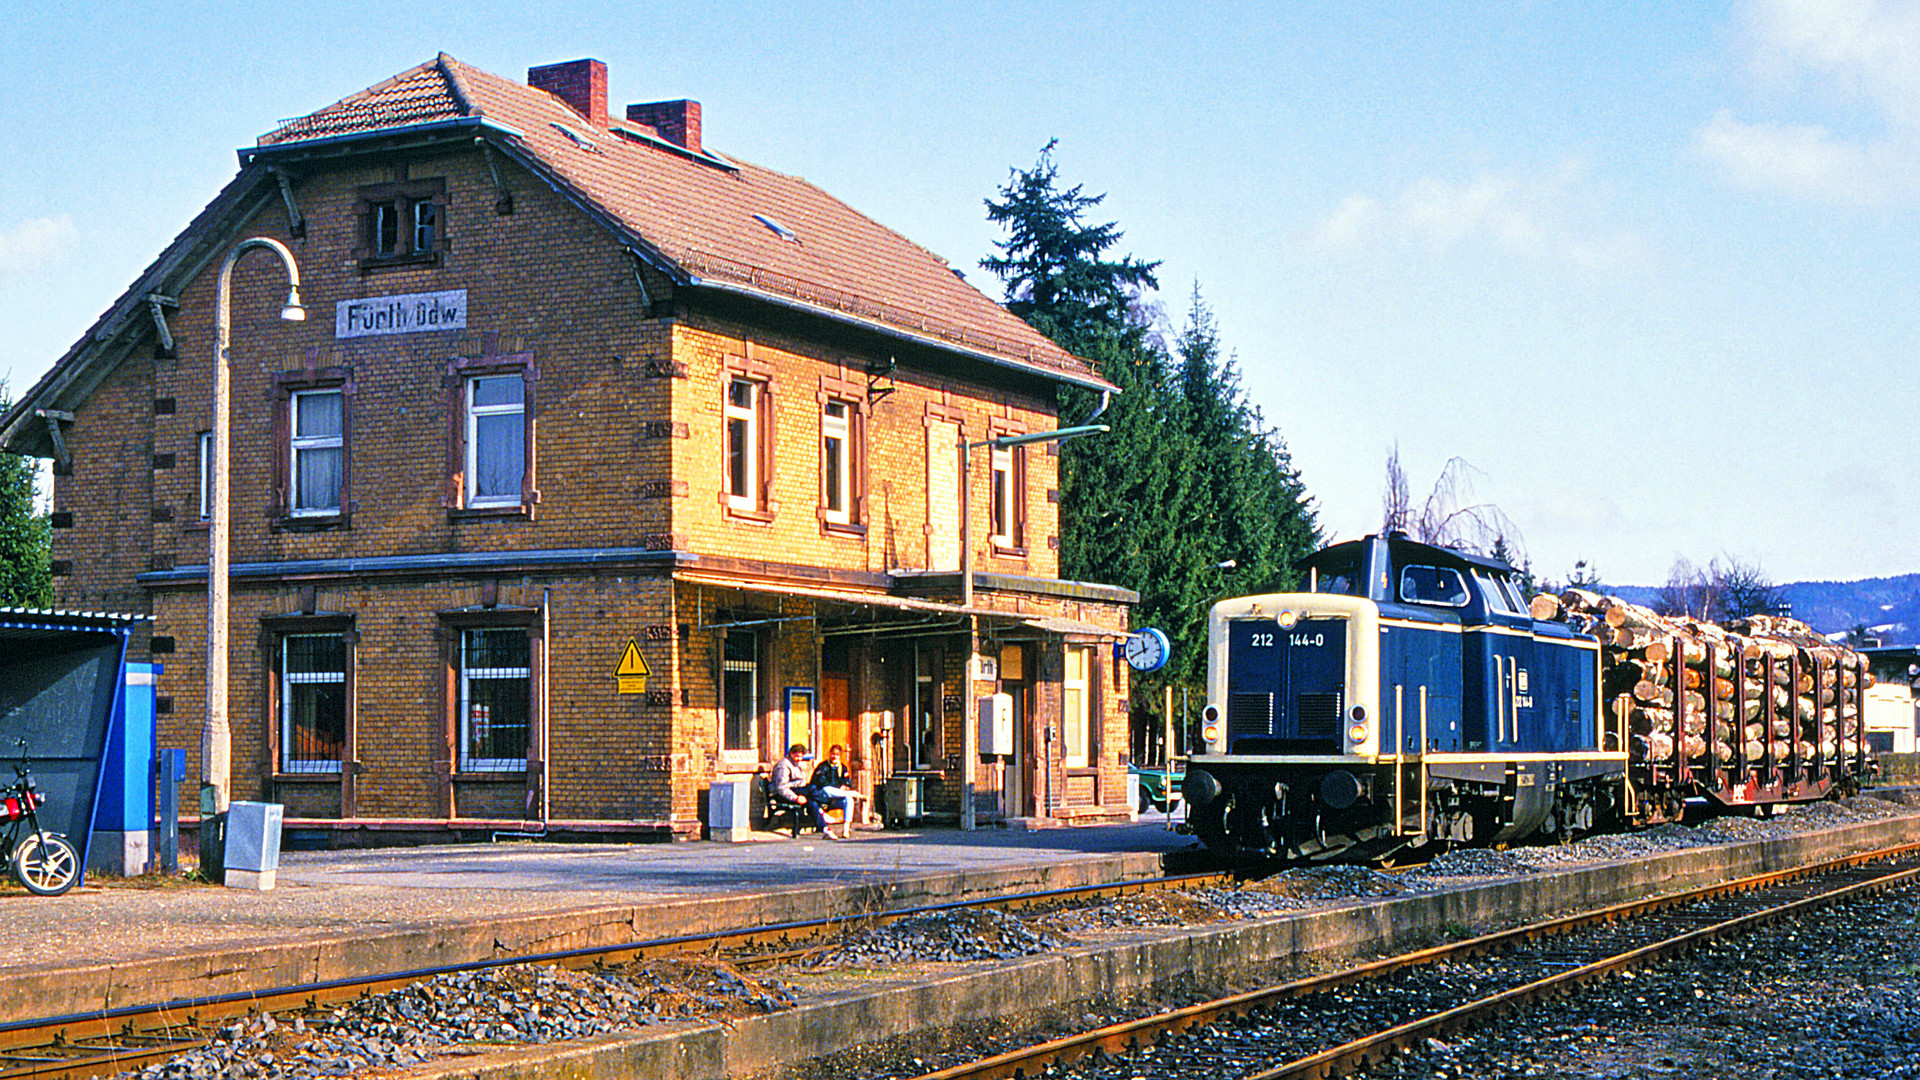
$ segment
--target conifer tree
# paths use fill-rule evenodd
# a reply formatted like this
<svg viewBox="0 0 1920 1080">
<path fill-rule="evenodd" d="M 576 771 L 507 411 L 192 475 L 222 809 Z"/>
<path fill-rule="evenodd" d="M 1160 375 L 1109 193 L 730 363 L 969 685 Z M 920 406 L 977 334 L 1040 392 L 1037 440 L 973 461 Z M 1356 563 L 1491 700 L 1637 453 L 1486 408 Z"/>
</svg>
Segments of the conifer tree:
<svg viewBox="0 0 1920 1080">
<path fill-rule="evenodd" d="M 0 606 L 44 607 L 51 604 L 52 594 L 50 571 L 50 529 L 48 517 L 34 514 L 34 468 L 32 459 L 0 452 Z M 0 386 L 0 414 L 5 414 L 11 404 Z"/>
<path fill-rule="evenodd" d="M 1061 445 L 1061 574 L 1070 579 L 1110 581 L 1141 593 L 1134 624 L 1161 627 L 1174 642 L 1173 659 L 1160 674 L 1134 683 L 1136 711 L 1156 712 L 1162 685 L 1199 686 L 1205 669 L 1206 619 L 1211 603 L 1226 596 L 1291 587 L 1297 580 L 1292 563 L 1313 549 L 1318 536 L 1309 502 L 1280 437 L 1244 398 L 1234 361 L 1222 353 L 1214 320 L 1196 290 L 1187 324 L 1171 354 L 1155 335 L 1139 303 L 1140 291 L 1156 287 L 1156 263 L 1107 255 L 1124 236 L 1115 223 L 1091 224 L 1084 219 L 1105 197 L 1060 187 L 1050 141 L 1031 170 L 1016 170 L 987 209 L 989 219 L 1007 228 L 1000 255 L 981 262 L 1005 282 L 1009 309 L 1069 351 L 1088 360 L 1120 390 L 1100 419 L 1111 433 Z M 1081 423 L 1098 400 L 1092 393 L 1070 390 L 1061 393 L 1061 424 Z"/>
</svg>

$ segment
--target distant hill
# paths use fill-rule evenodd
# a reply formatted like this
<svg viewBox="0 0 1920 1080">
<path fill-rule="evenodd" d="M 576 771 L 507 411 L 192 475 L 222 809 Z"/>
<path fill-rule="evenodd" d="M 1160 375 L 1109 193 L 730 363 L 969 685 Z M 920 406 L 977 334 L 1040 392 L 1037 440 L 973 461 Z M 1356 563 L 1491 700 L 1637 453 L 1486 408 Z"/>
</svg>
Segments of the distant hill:
<svg viewBox="0 0 1920 1080">
<path fill-rule="evenodd" d="M 1841 633 L 1857 625 L 1867 625 L 1884 645 L 1920 643 L 1920 572 L 1904 575 L 1847 582 L 1816 581 L 1791 583 L 1779 586 L 1792 606 L 1792 614 L 1825 634 Z M 1657 586 L 1609 586 L 1607 590 L 1627 600 L 1651 606 L 1657 596 Z"/>
</svg>

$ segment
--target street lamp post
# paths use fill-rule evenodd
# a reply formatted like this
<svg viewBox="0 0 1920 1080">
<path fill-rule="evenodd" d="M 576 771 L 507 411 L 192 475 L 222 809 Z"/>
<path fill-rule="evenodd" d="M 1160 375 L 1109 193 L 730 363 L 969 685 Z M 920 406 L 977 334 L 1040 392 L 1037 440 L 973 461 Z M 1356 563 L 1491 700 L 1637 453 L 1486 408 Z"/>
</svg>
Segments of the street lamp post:
<svg viewBox="0 0 1920 1080">
<path fill-rule="evenodd" d="M 202 873 L 219 862 L 221 854 L 214 838 L 214 818 L 228 809 L 231 765 L 231 731 L 228 715 L 228 616 L 230 513 L 230 292 L 233 267 L 243 254 L 256 248 L 269 248 L 281 258 L 289 278 L 289 292 L 279 316 L 287 321 L 304 321 L 306 314 L 298 295 L 299 273 L 293 255 L 283 243 L 265 236 L 243 239 L 226 256 L 219 270 L 216 303 L 216 352 L 212 448 L 213 458 L 208 467 L 210 531 L 208 577 L 208 617 L 206 641 L 207 699 L 201 739 L 202 765 L 200 848 Z"/>
<path fill-rule="evenodd" d="M 973 553 L 971 529 L 971 502 L 970 457 L 972 451 L 984 447 L 1003 449 L 1034 443 L 1065 441 L 1069 439 L 1108 432 L 1111 427 L 1103 424 L 1089 424 L 1038 433 L 1002 436 L 980 441 L 968 441 L 963 435 L 958 442 L 961 501 L 961 607 L 967 611 L 969 645 L 964 680 L 965 698 L 970 705 L 973 697 L 974 673 L 978 666 L 978 617 L 973 611 Z M 968 712 L 963 719 L 961 829 L 973 830 L 977 824 L 974 802 L 978 752 L 977 716 Z"/>
</svg>

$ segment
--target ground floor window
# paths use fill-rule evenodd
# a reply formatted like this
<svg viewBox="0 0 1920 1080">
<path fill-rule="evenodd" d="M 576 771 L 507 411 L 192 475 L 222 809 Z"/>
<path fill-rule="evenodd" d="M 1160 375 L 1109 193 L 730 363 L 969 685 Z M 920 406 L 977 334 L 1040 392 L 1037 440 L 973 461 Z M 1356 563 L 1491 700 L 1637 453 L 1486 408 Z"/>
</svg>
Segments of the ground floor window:
<svg viewBox="0 0 1920 1080">
<path fill-rule="evenodd" d="M 287 773 L 339 773 L 346 732 L 346 640 L 343 634 L 289 634 L 281 640 L 281 771 Z"/>
<path fill-rule="evenodd" d="M 1066 768 L 1084 768 L 1088 766 L 1093 742 L 1091 697 L 1092 649 L 1069 645 L 1065 651 L 1062 703 L 1062 761 Z"/>
<path fill-rule="evenodd" d="M 758 639 L 752 631 L 735 630 L 726 632 L 723 643 L 720 704 L 723 750 L 750 751 L 757 747 L 758 711 Z"/>
<path fill-rule="evenodd" d="M 470 628 L 460 631 L 459 668 L 460 770 L 473 772 L 524 770 L 527 766 L 532 694 L 530 638 L 525 628 Z"/>
<path fill-rule="evenodd" d="M 916 646 L 914 653 L 912 704 L 909 738 L 912 768 L 919 770 L 936 770 L 942 766 L 942 700 L 940 675 L 941 653 L 935 649 Z"/>
</svg>

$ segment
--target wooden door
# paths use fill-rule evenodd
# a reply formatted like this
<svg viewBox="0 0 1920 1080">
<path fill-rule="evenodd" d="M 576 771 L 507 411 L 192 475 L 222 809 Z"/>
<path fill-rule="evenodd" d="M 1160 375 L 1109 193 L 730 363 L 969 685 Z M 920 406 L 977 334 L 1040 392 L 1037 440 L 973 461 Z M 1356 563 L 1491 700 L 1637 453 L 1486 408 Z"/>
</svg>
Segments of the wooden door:
<svg viewBox="0 0 1920 1080">
<path fill-rule="evenodd" d="M 824 673 L 822 677 L 822 699 L 820 705 L 821 743 L 817 750 L 823 760 L 828 749 L 837 745 L 843 747 L 847 756 L 844 760 L 857 761 L 865 757 L 853 738 L 850 702 L 851 698 L 851 680 L 846 674 Z"/>
</svg>

